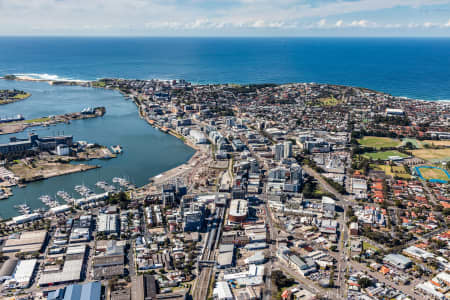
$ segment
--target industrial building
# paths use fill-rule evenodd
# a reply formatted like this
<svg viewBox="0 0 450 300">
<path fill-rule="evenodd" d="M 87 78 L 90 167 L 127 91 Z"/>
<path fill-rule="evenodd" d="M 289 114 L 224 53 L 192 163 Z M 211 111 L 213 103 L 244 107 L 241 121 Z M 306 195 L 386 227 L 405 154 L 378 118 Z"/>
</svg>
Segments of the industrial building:
<svg viewBox="0 0 450 300">
<path fill-rule="evenodd" d="M 3 253 L 13 253 L 17 252 L 24 253 L 28 253 L 41 251 L 43 245 L 47 237 L 47 232 L 44 230 L 37 231 L 33 231 L 18 233 L 10 236 L 6 241 L 2 249 Z"/>
<path fill-rule="evenodd" d="M 78 259 L 76 260 L 66 260 L 62 270 L 58 272 L 52 273 L 46 273 L 42 274 L 38 284 L 41 286 L 46 286 L 55 284 L 70 283 L 77 282 L 81 280 L 81 274 L 83 266 L 83 259 Z"/>
<path fill-rule="evenodd" d="M 227 282 L 225 281 L 219 281 L 221 282 L 217 282 L 216 287 L 213 292 L 214 298 L 218 300 L 233 300 L 234 298 L 230 288 Z"/>
<path fill-rule="evenodd" d="M 101 252 L 101 254 L 94 257 L 92 265 L 94 279 L 99 280 L 107 279 L 116 276 L 120 276 L 124 274 L 124 266 L 125 260 L 124 253 L 124 246 L 121 242 L 120 245 L 114 240 L 110 240 L 108 241 L 98 241 L 97 244 L 96 252 Z"/>
<path fill-rule="evenodd" d="M 152 299 L 156 299 L 156 296 L 158 292 L 158 288 L 156 278 L 152 275 L 145 274 L 143 275 L 139 275 L 134 282 L 133 287 L 135 297 L 133 297 L 133 300 Z"/>
<path fill-rule="evenodd" d="M 222 269 L 227 268 L 229 268 L 233 266 L 234 258 L 234 248 L 235 248 L 234 244 L 221 244 L 219 248 L 219 254 L 217 260 L 217 267 Z"/>
<path fill-rule="evenodd" d="M 412 261 L 408 258 L 402 255 L 398 254 L 389 254 L 385 256 L 383 260 L 384 263 L 396 268 L 399 269 L 403 270 L 411 266 L 412 265 Z"/>
<path fill-rule="evenodd" d="M 81 285 L 71 285 L 58 290 L 53 291 L 49 292 L 47 296 L 47 300 L 100 300 L 101 296 L 101 283 L 97 281 L 95 282 L 91 282 Z"/>
<path fill-rule="evenodd" d="M 4 282 L 6 280 L 12 279 L 13 277 L 14 272 L 18 263 L 18 259 L 11 258 L 6 261 L 5 261 L 0 269 L 0 282 Z"/>
<path fill-rule="evenodd" d="M 10 288 L 25 288 L 29 287 L 30 283 L 34 276 L 37 264 L 37 259 L 31 259 L 29 260 L 22 260 L 18 261 L 11 279 L 5 281 L 4 286 Z"/>
<path fill-rule="evenodd" d="M 56 149 L 58 145 L 72 146 L 73 142 L 73 136 L 68 136 L 40 137 L 32 132 L 27 139 L 22 139 L 14 137 L 10 137 L 10 142 L 6 144 L 0 144 L 0 154 L 16 153 L 20 152 L 29 151 L 52 151 Z"/>
</svg>

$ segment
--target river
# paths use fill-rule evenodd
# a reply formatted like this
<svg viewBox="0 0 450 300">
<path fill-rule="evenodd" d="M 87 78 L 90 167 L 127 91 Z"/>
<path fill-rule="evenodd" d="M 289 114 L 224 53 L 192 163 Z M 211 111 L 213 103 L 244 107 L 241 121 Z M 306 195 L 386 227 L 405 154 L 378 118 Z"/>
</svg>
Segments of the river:
<svg viewBox="0 0 450 300">
<path fill-rule="evenodd" d="M 97 192 L 102 192 L 95 188 L 95 182 L 106 179 L 110 184 L 113 177 L 124 177 L 136 185 L 141 186 L 149 182 L 148 179 L 185 162 L 196 152 L 173 136 L 163 133 L 147 124 L 146 120 L 140 119 L 135 104 L 131 101 L 124 98 L 119 92 L 108 90 L 75 86 L 52 86 L 44 82 L 25 82 L 0 80 L 0 89 L 19 89 L 33 94 L 30 98 L 14 103 L 0 106 L 0 116 L 22 114 L 26 119 L 30 119 L 79 111 L 86 107 L 106 106 L 106 113 L 103 117 L 92 119 L 74 121 L 69 124 L 59 124 L 54 126 L 29 128 L 25 132 L 0 136 L 0 143 L 6 143 L 11 136 L 26 137 L 31 130 L 41 136 L 63 134 L 74 136 L 74 141 L 85 141 L 108 146 L 119 144 L 123 147 L 124 152 L 115 159 L 107 160 L 93 160 L 86 163 L 102 166 L 100 168 L 84 172 L 55 177 L 46 180 L 30 183 L 24 188 L 13 187 L 14 195 L 8 199 L 1 201 L 0 217 L 8 218 L 19 214 L 13 205 L 26 203 L 33 209 L 46 206 L 37 198 L 46 194 L 54 196 L 58 190 L 64 190 L 77 198 L 81 198 L 73 189 L 75 185 L 84 184 Z"/>
</svg>

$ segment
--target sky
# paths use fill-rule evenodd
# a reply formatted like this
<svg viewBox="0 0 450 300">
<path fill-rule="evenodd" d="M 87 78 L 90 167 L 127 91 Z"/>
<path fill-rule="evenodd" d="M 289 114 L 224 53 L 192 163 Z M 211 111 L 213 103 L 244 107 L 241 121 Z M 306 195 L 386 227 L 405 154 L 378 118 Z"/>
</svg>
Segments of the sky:
<svg viewBox="0 0 450 300">
<path fill-rule="evenodd" d="M 0 0 L 0 35 L 5 36 L 216 36 L 253 36 L 257 37 L 276 36 L 330 36 L 373 37 L 382 36 L 405 37 L 450 37 L 450 0 Z"/>
</svg>

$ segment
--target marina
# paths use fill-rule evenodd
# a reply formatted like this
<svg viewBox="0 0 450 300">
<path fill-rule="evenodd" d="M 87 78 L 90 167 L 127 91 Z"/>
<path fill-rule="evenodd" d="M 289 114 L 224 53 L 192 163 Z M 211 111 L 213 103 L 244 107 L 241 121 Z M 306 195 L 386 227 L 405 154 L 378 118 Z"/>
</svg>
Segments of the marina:
<svg viewBox="0 0 450 300">
<path fill-rule="evenodd" d="M 39 200 L 45 207 L 33 209 L 26 203 L 15 205 L 14 207 L 20 215 L 27 215 L 31 213 L 44 213 L 53 208 L 57 208 L 62 205 L 61 201 L 73 206 L 82 207 L 86 205 L 91 206 L 97 201 L 112 193 L 134 189 L 137 187 L 125 178 L 118 177 L 114 177 L 111 184 L 106 181 L 98 181 L 95 185 L 95 187 L 104 191 L 103 193 L 96 193 L 90 188 L 84 184 L 73 186 L 74 195 L 73 196 L 67 192 L 62 190 L 56 192 L 55 198 L 47 194 L 38 197 Z"/>
</svg>

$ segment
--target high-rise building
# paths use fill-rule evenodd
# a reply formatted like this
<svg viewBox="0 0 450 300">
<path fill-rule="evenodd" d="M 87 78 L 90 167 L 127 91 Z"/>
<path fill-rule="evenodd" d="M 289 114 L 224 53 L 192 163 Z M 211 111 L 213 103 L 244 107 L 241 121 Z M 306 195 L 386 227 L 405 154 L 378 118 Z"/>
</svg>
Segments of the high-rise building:
<svg viewBox="0 0 450 300">
<path fill-rule="evenodd" d="M 284 146 L 284 158 L 288 158 L 292 157 L 292 142 L 290 141 L 285 141 Z"/>
<path fill-rule="evenodd" d="M 284 151 L 284 145 L 280 143 L 278 144 L 276 144 L 274 148 L 275 160 L 277 161 L 281 161 L 283 159 Z"/>
</svg>

